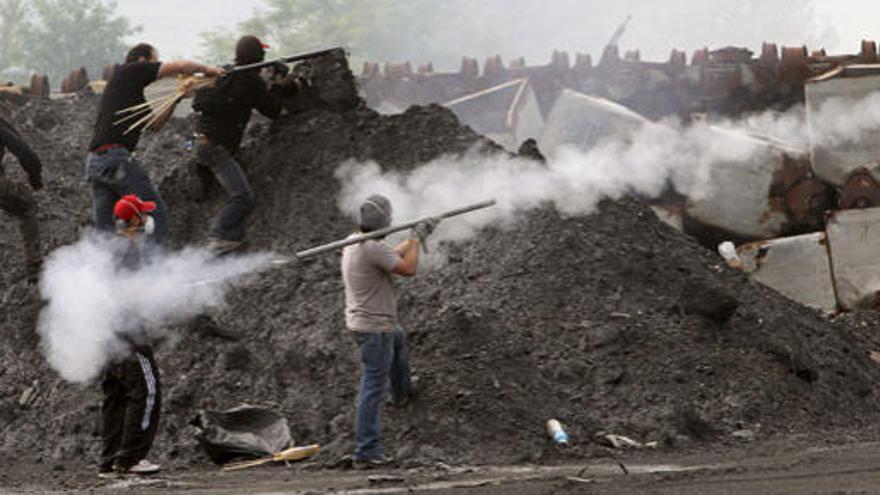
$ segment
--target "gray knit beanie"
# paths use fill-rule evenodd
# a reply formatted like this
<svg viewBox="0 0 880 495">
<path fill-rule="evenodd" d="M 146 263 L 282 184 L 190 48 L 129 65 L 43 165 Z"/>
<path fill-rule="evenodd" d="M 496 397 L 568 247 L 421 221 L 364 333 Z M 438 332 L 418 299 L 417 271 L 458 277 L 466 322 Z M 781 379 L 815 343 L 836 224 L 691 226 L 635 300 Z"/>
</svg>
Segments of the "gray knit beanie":
<svg viewBox="0 0 880 495">
<path fill-rule="evenodd" d="M 381 195 L 374 194 L 368 197 L 362 204 L 360 208 L 360 226 L 363 231 L 373 231 L 382 229 L 390 226 L 392 217 L 392 207 L 389 199 Z"/>
</svg>

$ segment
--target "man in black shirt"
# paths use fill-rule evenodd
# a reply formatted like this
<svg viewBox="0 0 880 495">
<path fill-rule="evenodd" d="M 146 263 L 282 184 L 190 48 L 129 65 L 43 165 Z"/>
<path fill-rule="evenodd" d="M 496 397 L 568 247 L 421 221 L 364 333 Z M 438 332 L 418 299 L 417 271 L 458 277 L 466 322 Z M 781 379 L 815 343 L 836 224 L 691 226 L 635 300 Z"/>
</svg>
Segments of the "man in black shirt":
<svg viewBox="0 0 880 495">
<path fill-rule="evenodd" d="M 36 214 L 36 203 L 30 190 L 22 184 L 8 179 L 4 175 L 2 164 L 3 157 L 7 149 L 16 156 L 20 164 L 27 174 L 30 187 L 34 190 L 40 190 L 43 186 L 41 173 L 42 165 L 38 156 L 23 140 L 16 130 L 6 121 L 0 117 L 0 209 L 16 217 L 23 240 L 26 274 L 34 279 L 39 271 L 42 260 L 39 245 L 39 232 Z"/>
<path fill-rule="evenodd" d="M 234 157 L 238 150 L 253 109 L 270 118 L 276 118 L 281 114 L 282 105 L 280 92 L 292 85 L 279 83 L 270 90 L 260 75 L 259 69 L 231 73 L 218 80 L 214 87 L 197 92 L 192 107 L 200 113 L 199 121 L 198 158 L 200 172 L 209 170 L 228 194 L 228 202 L 214 220 L 208 246 L 216 254 L 221 255 L 235 250 L 243 245 L 245 220 L 254 207 L 254 194 L 244 173 Z M 255 36 L 244 36 L 237 41 L 235 62 L 237 66 L 262 62 L 265 57 L 265 45 Z"/>
<path fill-rule="evenodd" d="M 125 63 L 119 66 L 106 86 L 100 103 L 94 136 L 89 146 L 90 152 L 87 159 L 86 172 L 92 195 L 96 229 L 112 233 L 114 229 L 113 206 L 122 197 L 128 194 L 135 194 L 145 201 L 155 202 L 157 207 L 153 215 L 155 219 L 155 229 L 151 240 L 157 244 L 163 244 L 167 231 L 167 207 L 141 165 L 133 156 L 141 134 L 140 127 L 128 131 L 131 121 L 119 122 L 122 117 L 117 112 L 145 102 L 144 88 L 158 79 L 184 74 L 203 73 L 208 76 L 219 76 L 223 69 L 188 61 L 159 62 L 156 50 L 150 45 L 143 43 L 131 49 L 126 57 Z"/>
</svg>

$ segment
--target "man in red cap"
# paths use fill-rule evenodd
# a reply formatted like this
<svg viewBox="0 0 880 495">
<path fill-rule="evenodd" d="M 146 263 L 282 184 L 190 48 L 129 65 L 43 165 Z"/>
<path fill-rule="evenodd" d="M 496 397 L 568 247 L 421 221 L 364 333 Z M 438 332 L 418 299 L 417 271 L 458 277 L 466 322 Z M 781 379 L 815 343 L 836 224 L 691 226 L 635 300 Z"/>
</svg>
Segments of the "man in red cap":
<svg viewBox="0 0 880 495">
<path fill-rule="evenodd" d="M 117 222 L 117 232 L 122 235 L 131 238 L 139 234 L 144 234 L 149 235 L 153 233 L 155 227 L 152 215 L 148 215 L 156 210 L 157 206 L 155 201 L 143 201 L 137 196 L 132 194 L 123 197 L 115 204 L 113 212 L 115 218 Z"/>
<path fill-rule="evenodd" d="M 203 182 L 213 176 L 225 190 L 228 196 L 227 203 L 215 218 L 209 236 L 208 248 L 219 256 L 238 249 L 244 244 L 245 222 L 254 205 L 254 194 L 247 178 L 235 157 L 253 109 L 274 120 L 280 115 L 282 108 L 281 96 L 284 92 L 293 90 L 302 83 L 301 79 L 274 77 L 270 89 L 261 77 L 259 68 L 247 71 L 231 73 L 223 77 L 212 87 L 197 91 L 193 103 L 193 109 L 200 113 L 198 124 L 198 165 L 195 171 Z M 237 41 L 235 64 L 239 66 L 263 62 L 267 46 L 254 36 L 244 36 Z"/>
<path fill-rule="evenodd" d="M 157 473 L 160 467 L 145 460 L 157 433 L 161 403 L 161 385 L 156 361 L 145 332 L 127 332 L 118 334 L 127 347 L 127 351 L 108 365 L 104 371 L 102 386 L 104 397 L 102 408 L 102 433 L 103 445 L 98 475 L 103 478 L 111 478 L 127 474 L 141 475 Z M 126 195 L 116 202 L 112 210 L 120 238 L 130 242 L 120 263 L 123 269 L 138 269 L 140 261 L 140 241 L 153 227 L 151 213 L 157 209 L 156 202 L 144 201 L 135 195 Z"/>
</svg>

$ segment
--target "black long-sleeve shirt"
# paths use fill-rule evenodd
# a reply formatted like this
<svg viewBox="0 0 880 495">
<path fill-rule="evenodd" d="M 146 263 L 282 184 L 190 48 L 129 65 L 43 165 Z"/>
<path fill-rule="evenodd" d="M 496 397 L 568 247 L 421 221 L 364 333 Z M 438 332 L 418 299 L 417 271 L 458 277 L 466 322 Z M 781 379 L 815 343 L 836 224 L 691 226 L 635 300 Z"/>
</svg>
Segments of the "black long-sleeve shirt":
<svg viewBox="0 0 880 495">
<path fill-rule="evenodd" d="M 16 156 L 20 164 L 27 174 L 31 184 L 41 184 L 42 165 L 38 156 L 27 144 L 9 122 L 0 117 L 0 175 L 3 175 L 2 160 L 7 149 Z"/>
<path fill-rule="evenodd" d="M 197 109 L 200 113 L 197 129 L 213 143 L 223 146 L 232 153 L 238 150 L 253 109 L 270 118 L 275 119 L 281 114 L 282 104 L 280 96 L 269 90 L 257 71 L 248 71 L 229 74 L 226 81 L 218 81 L 212 101 L 208 108 Z"/>
</svg>

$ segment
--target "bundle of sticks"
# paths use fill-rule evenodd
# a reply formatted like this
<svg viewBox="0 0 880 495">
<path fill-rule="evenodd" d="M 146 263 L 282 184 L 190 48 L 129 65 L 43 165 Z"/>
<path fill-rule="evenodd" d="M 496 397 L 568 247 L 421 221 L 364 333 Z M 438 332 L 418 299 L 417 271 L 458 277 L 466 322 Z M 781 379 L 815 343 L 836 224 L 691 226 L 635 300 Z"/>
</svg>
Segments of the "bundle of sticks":
<svg viewBox="0 0 880 495">
<path fill-rule="evenodd" d="M 144 103 L 123 109 L 115 113 L 122 118 L 114 122 L 114 125 L 120 125 L 133 121 L 123 133 L 127 134 L 139 128 L 143 130 L 157 131 L 165 124 L 179 102 L 184 98 L 193 94 L 196 90 L 213 85 L 217 79 L 200 75 L 192 75 L 190 76 L 181 76 L 173 90 L 164 93 Z"/>
</svg>

